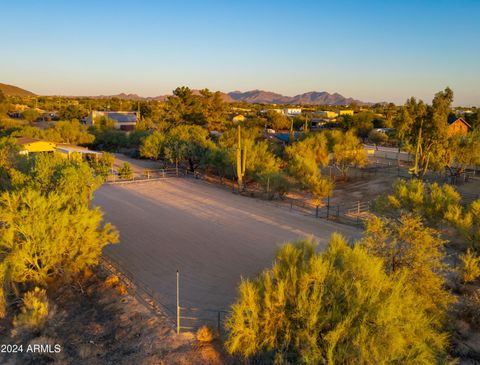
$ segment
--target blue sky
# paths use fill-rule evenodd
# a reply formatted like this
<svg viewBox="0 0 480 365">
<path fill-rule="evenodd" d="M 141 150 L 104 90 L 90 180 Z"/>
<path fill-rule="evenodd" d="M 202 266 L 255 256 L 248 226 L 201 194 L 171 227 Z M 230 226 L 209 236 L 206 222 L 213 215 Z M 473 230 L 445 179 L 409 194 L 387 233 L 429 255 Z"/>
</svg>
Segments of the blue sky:
<svg viewBox="0 0 480 365">
<path fill-rule="evenodd" d="M 455 104 L 480 105 L 480 0 L 352 1 L 246 1 L 140 1 L 3 1 L 0 25 L 0 82 L 14 84 L 40 94 L 84 95 L 113 94 L 124 92 L 148 96 L 162 95 L 181 85 L 224 91 L 262 89 L 292 95 L 313 90 L 335 92 L 367 101 L 391 101 L 402 103 L 411 95 L 430 101 L 434 93 L 448 85 L 455 91 Z"/>
</svg>

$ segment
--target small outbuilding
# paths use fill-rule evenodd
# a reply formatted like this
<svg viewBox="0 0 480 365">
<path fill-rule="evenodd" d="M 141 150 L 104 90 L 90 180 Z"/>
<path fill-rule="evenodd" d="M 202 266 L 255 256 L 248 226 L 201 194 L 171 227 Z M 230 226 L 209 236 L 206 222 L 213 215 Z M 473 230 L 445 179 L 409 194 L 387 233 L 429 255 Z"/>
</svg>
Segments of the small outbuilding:
<svg viewBox="0 0 480 365">
<path fill-rule="evenodd" d="M 472 127 L 462 118 L 456 118 L 458 117 L 451 115 L 448 119 L 448 134 L 449 136 L 456 135 L 466 135 Z"/>
<path fill-rule="evenodd" d="M 34 138 L 26 137 L 17 137 L 17 143 L 20 147 L 20 154 L 28 155 L 29 153 L 50 152 L 55 152 L 55 143 L 42 140 Z"/>
</svg>

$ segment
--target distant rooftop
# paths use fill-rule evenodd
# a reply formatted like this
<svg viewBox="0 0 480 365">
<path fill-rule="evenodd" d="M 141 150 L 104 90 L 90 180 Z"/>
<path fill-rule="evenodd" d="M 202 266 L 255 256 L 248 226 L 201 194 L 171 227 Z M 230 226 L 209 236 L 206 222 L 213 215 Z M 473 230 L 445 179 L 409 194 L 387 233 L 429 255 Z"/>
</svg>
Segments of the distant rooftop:
<svg viewBox="0 0 480 365">
<path fill-rule="evenodd" d="M 34 138 L 26 137 L 18 137 L 17 139 L 17 143 L 20 145 L 30 144 L 31 143 L 38 142 L 42 141 L 42 140 Z"/>
<path fill-rule="evenodd" d="M 138 120 L 138 113 L 136 112 L 114 111 L 95 111 L 97 112 L 92 112 L 94 113 L 94 117 L 97 116 L 106 116 L 110 119 L 114 120 L 119 123 L 136 123 Z"/>
</svg>

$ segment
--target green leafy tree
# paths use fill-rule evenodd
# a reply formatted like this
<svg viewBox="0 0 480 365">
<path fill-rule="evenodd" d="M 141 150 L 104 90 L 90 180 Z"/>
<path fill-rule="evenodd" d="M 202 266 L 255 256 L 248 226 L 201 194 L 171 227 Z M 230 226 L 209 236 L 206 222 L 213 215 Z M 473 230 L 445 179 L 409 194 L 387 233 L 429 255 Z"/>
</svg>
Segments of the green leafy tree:
<svg viewBox="0 0 480 365">
<path fill-rule="evenodd" d="M 33 108 L 31 108 L 24 110 L 22 113 L 22 117 L 26 120 L 30 122 L 34 122 L 40 115 L 40 113 L 38 110 Z"/>
<path fill-rule="evenodd" d="M 288 168 L 289 174 L 297 180 L 302 188 L 308 189 L 317 201 L 330 195 L 333 188 L 333 182 L 329 179 L 321 176 L 319 165 L 328 163 L 328 153 L 326 139 L 319 135 L 315 135 L 315 137 L 309 137 L 301 141 L 292 144 L 286 147 L 285 154 L 288 161 Z"/>
<path fill-rule="evenodd" d="M 150 158 L 156 160 L 159 158 L 162 153 L 165 143 L 165 134 L 155 131 L 153 133 L 145 137 L 141 143 L 139 150 L 141 156 L 146 158 Z"/>
<path fill-rule="evenodd" d="M 382 259 L 371 256 L 360 246 L 349 247 L 341 236 L 334 235 L 324 253 L 318 253 L 310 241 L 301 241 L 283 246 L 277 254 L 272 268 L 265 271 L 254 280 L 242 280 L 239 289 L 239 297 L 232 307 L 226 326 L 229 332 L 226 347 L 229 352 L 250 359 L 267 363 L 342 364 L 356 363 L 365 364 L 388 363 L 434 363 L 444 358 L 447 336 L 428 319 L 428 311 L 403 272 L 385 273 Z"/>
<path fill-rule="evenodd" d="M 207 89 L 201 89 L 200 92 L 202 108 L 205 120 L 207 124 L 208 130 L 213 131 L 211 130 L 222 131 L 225 129 L 225 123 L 227 119 L 227 114 L 228 112 L 226 104 L 223 100 L 222 95 L 219 91 L 213 92 Z"/>
<path fill-rule="evenodd" d="M 348 131 L 345 133 L 336 133 L 334 138 L 335 140 L 333 147 L 333 155 L 335 166 L 341 173 L 343 178 L 346 180 L 348 176 L 348 169 L 352 166 L 362 167 L 366 165 L 367 159 L 367 154 L 363 146 L 359 140 L 355 135 L 353 131 Z"/>
<path fill-rule="evenodd" d="M 188 165 L 191 171 L 194 172 L 198 167 L 203 159 L 208 148 L 212 146 L 212 142 L 208 138 L 208 134 L 207 130 L 200 126 L 192 125 L 180 125 L 169 130 L 166 137 L 164 148 L 165 157 L 178 166 L 179 162 L 185 161 Z"/>
<path fill-rule="evenodd" d="M 381 144 L 385 143 L 388 139 L 388 138 L 387 134 L 379 131 L 372 130 L 368 135 L 368 138 L 376 147 L 378 150 L 378 145 Z"/>
<path fill-rule="evenodd" d="M 213 146 L 206 151 L 206 152 L 203 160 L 201 164 L 203 168 L 209 169 L 215 174 L 219 176 L 223 180 L 228 175 L 233 177 L 233 164 L 230 158 L 228 151 L 217 146 Z"/>
<path fill-rule="evenodd" d="M 88 127 L 82 124 L 77 120 L 73 120 L 69 121 L 61 121 L 57 122 L 51 127 L 45 130 L 44 138 L 49 141 L 54 142 L 65 143 L 79 145 L 84 145 L 91 144 L 95 139 L 95 135 L 88 133 Z"/>
<path fill-rule="evenodd" d="M 4 137 L 0 139 L 0 191 L 11 190 L 25 184 L 28 180 L 28 176 L 21 169 L 27 164 L 27 160 L 26 156 L 19 156 L 19 146 L 13 137 Z"/>
<path fill-rule="evenodd" d="M 395 125 L 398 138 L 403 141 L 406 148 L 409 152 L 415 153 L 415 164 L 411 174 L 422 178 L 430 167 L 430 161 L 434 155 L 435 148 L 438 148 L 438 144 L 447 139 L 448 121 L 448 117 L 450 113 L 453 100 L 453 92 L 448 86 L 445 90 L 437 93 L 434 98 L 430 107 L 421 100 L 417 102 L 415 98 L 409 98 L 398 115 Z"/>
<path fill-rule="evenodd" d="M 465 172 L 468 167 L 480 165 L 480 129 L 479 129 L 465 136 L 457 135 L 453 135 L 436 144 L 432 158 L 432 169 L 440 171 L 447 170 L 450 176 L 452 183 L 455 183 L 457 178 L 463 173 Z"/>
<path fill-rule="evenodd" d="M 59 111 L 60 117 L 64 120 L 74 120 L 72 119 L 80 120 L 84 117 L 88 115 L 88 111 L 81 104 L 77 105 L 75 105 L 69 104 L 63 108 Z"/>
<path fill-rule="evenodd" d="M 273 129 L 276 130 L 285 130 L 290 129 L 292 122 L 288 117 L 282 114 L 275 111 L 268 111 L 266 115 L 267 119 L 268 126 Z"/>
</svg>

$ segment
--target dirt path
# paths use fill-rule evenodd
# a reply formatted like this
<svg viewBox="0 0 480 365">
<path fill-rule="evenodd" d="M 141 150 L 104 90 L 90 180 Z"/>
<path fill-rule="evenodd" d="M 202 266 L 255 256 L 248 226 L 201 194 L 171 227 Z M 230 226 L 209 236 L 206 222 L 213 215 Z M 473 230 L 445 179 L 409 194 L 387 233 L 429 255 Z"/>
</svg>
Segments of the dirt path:
<svg viewBox="0 0 480 365">
<path fill-rule="evenodd" d="M 111 221 L 120 230 L 121 244 L 105 248 L 106 254 L 132 273 L 136 280 L 159 292 L 165 305 L 173 310 L 175 306 L 175 273 L 178 268 L 181 274 L 181 296 L 183 305 L 214 309 L 225 308 L 234 300 L 239 278 L 252 276 L 271 264 L 276 250 L 283 242 L 311 235 L 323 247 L 333 232 L 340 232 L 349 238 L 358 237 L 359 233 L 356 229 L 305 216 L 252 199 L 236 195 L 198 180 L 173 178 L 160 181 L 120 186 L 104 185 L 95 194 L 94 204 L 102 207 L 107 221 Z"/>
</svg>

